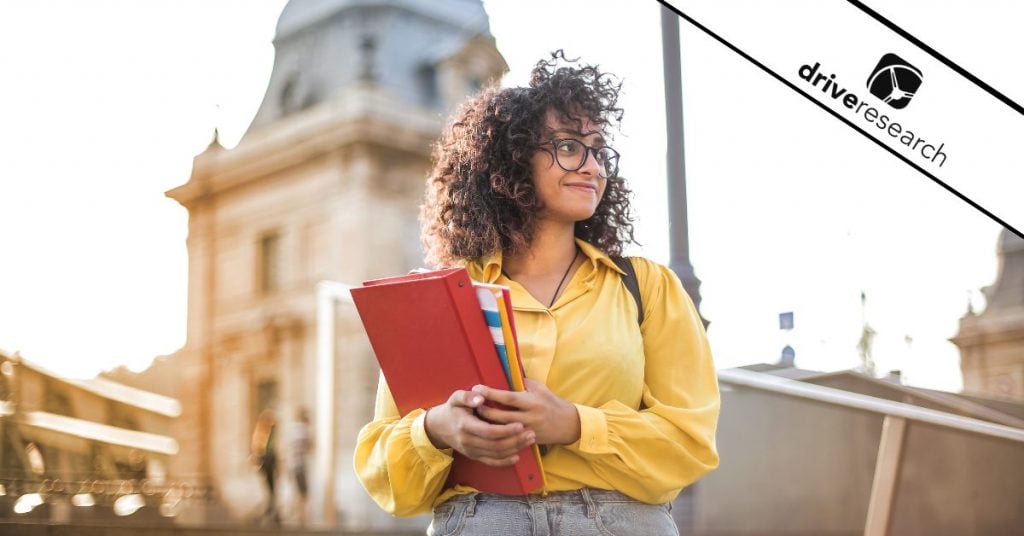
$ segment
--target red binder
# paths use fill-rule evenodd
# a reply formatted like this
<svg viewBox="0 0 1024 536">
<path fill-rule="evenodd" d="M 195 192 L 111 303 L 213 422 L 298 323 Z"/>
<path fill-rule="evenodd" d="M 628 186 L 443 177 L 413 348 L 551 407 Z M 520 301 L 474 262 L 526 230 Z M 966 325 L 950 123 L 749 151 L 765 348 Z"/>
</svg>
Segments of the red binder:
<svg viewBox="0 0 1024 536">
<path fill-rule="evenodd" d="M 401 415 L 405 415 L 417 408 L 430 408 L 447 400 L 455 390 L 467 390 L 478 384 L 508 390 L 509 385 L 501 365 L 471 280 L 465 268 L 459 268 L 367 281 L 359 288 L 352 289 L 351 294 L 385 378 Z M 519 461 L 512 466 L 493 467 L 468 458 L 456 452 L 454 462 L 448 477 L 448 486 L 466 485 L 483 492 L 511 495 L 524 495 L 543 487 L 543 476 L 540 461 L 531 447 L 519 451 Z"/>
</svg>

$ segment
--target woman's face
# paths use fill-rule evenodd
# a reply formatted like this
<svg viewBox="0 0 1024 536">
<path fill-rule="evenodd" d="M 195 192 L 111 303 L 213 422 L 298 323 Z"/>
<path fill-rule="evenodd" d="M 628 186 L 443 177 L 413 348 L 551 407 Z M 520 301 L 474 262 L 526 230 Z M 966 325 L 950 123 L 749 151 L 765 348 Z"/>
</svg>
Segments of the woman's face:
<svg viewBox="0 0 1024 536">
<path fill-rule="evenodd" d="M 555 145 L 550 142 L 555 139 L 576 139 L 588 147 L 599 148 L 605 144 L 600 128 L 588 119 L 583 119 L 581 132 L 572 124 L 562 123 L 555 113 L 549 111 L 546 120 L 547 139 L 542 140 L 542 148 L 533 155 L 531 162 L 535 191 L 542 207 L 538 216 L 542 219 L 571 223 L 591 218 L 605 190 L 607 180 L 599 176 L 599 166 L 594 154 L 588 153 L 584 165 L 575 171 L 567 171 L 555 160 L 555 151 L 569 152 L 574 147 L 570 144 Z M 563 163 L 570 162 L 574 157 L 570 154 L 562 154 Z"/>
</svg>

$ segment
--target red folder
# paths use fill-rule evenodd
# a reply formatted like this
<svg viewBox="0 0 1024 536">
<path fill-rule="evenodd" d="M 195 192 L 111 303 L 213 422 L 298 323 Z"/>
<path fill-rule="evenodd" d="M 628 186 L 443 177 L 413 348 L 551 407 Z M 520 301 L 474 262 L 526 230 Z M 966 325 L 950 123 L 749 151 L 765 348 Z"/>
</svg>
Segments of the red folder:
<svg viewBox="0 0 1024 536">
<path fill-rule="evenodd" d="M 426 409 L 445 402 L 455 390 L 468 390 L 478 383 L 507 391 L 509 387 L 470 277 L 464 268 L 459 268 L 367 281 L 361 287 L 352 289 L 351 294 L 385 378 L 401 415 L 405 415 L 418 408 Z M 447 486 L 466 485 L 483 492 L 511 495 L 524 495 L 543 487 L 543 477 L 540 460 L 529 446 L 518 453 L 519 459 L 513 466 L 493 467 L 463 456 L 456 451 Z"/>
</svg>

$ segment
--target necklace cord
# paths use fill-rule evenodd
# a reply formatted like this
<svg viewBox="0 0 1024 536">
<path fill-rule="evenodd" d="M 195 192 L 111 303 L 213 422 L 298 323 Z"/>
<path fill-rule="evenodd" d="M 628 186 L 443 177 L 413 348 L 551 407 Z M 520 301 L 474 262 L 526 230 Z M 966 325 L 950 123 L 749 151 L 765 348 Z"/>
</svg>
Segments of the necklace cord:
<svg viewBox="0 0 1024 536">
<path fill-rule="evenodd" d="M 560 290 L 579 255 L 580 251 L 578 246 L 577 246 L 572 260 L 568 266 L 559 283 L 555 290 L 554 294 L 548 308 L 550 309 L 556 301 Z M 503 268 L 501 272 L 508 280 L 513 280 Z"/>
<path fill-rule="evenodd" d="M 551 308 L 555 302 L 557 298 L 563 284 L 570 271 L 576 260 L 579 254 L 579 248 L 577 247 L 572 260 L 568 266 L 559 283 L 555 290 L 554 294 L 550 303 L 548 307 Z"/>
</svg>

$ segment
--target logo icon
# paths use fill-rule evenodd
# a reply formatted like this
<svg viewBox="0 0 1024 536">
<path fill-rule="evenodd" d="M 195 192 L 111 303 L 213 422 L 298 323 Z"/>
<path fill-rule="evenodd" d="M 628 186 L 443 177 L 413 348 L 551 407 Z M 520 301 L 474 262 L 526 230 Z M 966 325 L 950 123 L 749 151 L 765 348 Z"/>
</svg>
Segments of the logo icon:
<svg viewBox="0 0 1024 536">
<path fill-rule="evenodd" d="M 871 93 L 895 109 L 901 109 L 907 106 L 922 82 L 922 72 L 895 54 L 887 53 L 880 60 L 867 81 L 867 87 Z"/>
</svg>

